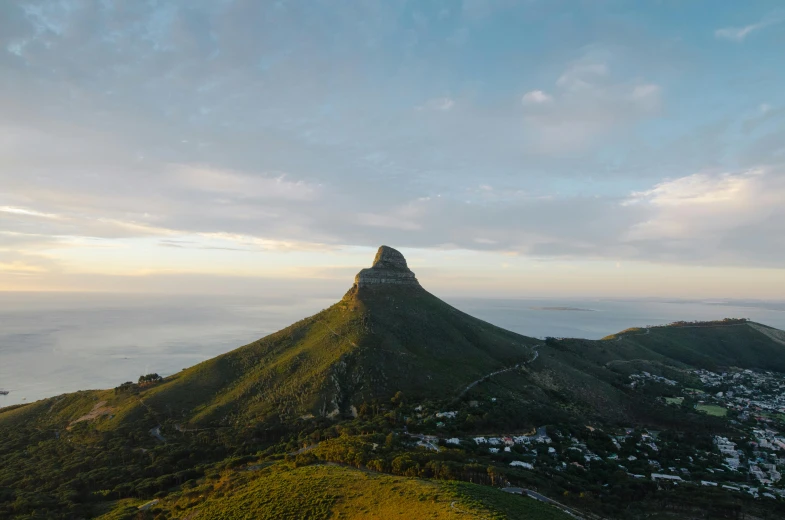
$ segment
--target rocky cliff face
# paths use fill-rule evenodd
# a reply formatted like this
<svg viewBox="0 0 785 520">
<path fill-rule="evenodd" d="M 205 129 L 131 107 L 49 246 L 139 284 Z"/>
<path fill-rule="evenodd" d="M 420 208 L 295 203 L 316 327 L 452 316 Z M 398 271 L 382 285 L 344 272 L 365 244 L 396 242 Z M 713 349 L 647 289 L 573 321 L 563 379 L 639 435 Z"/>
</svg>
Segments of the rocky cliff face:
<svg viewBox="0 0 785 520">
<path fill-rule="evenodd" d="M 372 267 L 361 270 L 356 276 L 355 283 L 356 287 L 375 286 L 387 284 L 396 285 L 403 285 L 420 286 L 416 278 L 414 273 L 410 270 L 404 257 L 400 252 L 387 246 L 381 246 L 377 252 Z"/>
</svg>

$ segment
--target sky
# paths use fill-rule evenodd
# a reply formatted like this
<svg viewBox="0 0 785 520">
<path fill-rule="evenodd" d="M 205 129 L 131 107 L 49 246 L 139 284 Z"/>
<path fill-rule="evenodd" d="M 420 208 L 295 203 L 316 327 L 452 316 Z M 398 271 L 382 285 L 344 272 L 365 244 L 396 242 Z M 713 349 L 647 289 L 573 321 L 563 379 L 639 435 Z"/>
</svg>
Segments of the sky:
<svg viewBox="0 0 785 520">
<path fill-rule="evenodd" d="M 382 243 L 400 249 L 424 286 L 440 294 L 475 296 L 593 296 L 784 299 L 785 291 L 785 7 L 780 1 L 449 0 L 277 1 L 235 0 L 185 1 L 0 1 L 0 290 L 274 294 L 298 290 L 341 294 Z"/>
</svg>

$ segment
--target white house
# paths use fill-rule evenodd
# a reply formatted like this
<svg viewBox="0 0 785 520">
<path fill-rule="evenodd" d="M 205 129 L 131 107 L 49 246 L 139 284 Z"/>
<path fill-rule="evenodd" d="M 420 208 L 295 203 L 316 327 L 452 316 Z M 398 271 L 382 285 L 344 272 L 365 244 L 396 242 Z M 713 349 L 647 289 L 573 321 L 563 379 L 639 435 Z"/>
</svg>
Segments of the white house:
<svg viewBox="0 0 785 520">
<path fill-rule="evenodd" d="M 435 414 L 436 418 L 447 418 L 452 419 L 456 417 L 458 412 L 456 411 L 449 411 L 447 412 L 439 412 Z"/>
<path fill-rule="evenodd" d="M 680 481 L 684 481 L 681 477 L 674 475 L 660 474 L 656 473 L 652 473 L 651 475 L 651 479 L 655 481 L 658 480 Z"/>
</svg>

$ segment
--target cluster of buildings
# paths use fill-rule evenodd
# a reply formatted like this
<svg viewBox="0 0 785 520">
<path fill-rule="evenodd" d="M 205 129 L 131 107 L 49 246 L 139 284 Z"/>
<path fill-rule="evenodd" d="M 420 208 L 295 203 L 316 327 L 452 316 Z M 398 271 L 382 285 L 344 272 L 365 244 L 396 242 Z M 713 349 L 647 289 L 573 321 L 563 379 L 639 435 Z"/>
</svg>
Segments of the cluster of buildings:
<svg viewBox="0 0 785 520">
<path fill-rule="evenodd" d="M 438 449 L 438 445 L 469 448 L 514 468 L 539 471 L 570 471 L 589 472 L 600 469 L 607 475 L 609 470 L 626 472 L 629 478 L 650 480 L 661 486 L 697 485 L 747 493 L 757 498 L 785 498 L 785 481 L 782 474 L 785 467 L 785 436 L 780 432 L 785 426 L 785 377 L 777 373 L 735 369 L 722 372 L 693 369 L 685 383 L 644 371 L 630 376 L 632 388 L 652 382 L 674 387 L 673 392 L 689 397 L 698 409 L 720 416 L 730 410 L 729 423 L 740 434 L 731 438 L 718 435 L 713 437 L 713 447 L 707 444 L 700 447 L 685 445 L 658 431 L 626 428 L 606 432 L 591 426 L 581 431 L 541 427 L 529 434 L 439 438 L 435 436 L 422 436 L 419 444 L 428 449 Z M 439 411 L 432 415 L 440 426 L 460 415 L 457 411 Z M 681 405 L 686 397 L 670 397 L 666 402 Z M 429 414 L 421 413 L 417 417 L 422 418 Z"/>
<path fill-rule="evenodd" d="M 776 424 L 779 418 L 785 420 L 785 378 L 780 374 L 768 371 L 733 370 L 717 373 L 706 370 L 696 370 L 692 373 L 698 377 L 703 385 L 705 392 L 696 392 L 702 399 L 739 412 L 739 420 L 745 421 L 751 418 L 761 423 L 768 424 Z"/>
<path fill-rule="evenodd" d="M 646 381 L 652 381 L 664 384 L 671 386 L 677 386 L 677 381 L 673 380 L 660 376 L 652 374 L 646 371 L 643 371 L 639 374 L 633 374 L 629 376 L 632 381 L 630 384 L 631 388 L 636 388 L 640 384 Z"/>
<path fill-rule="evenodd" d="M 745 451 L 739 448 L 739 441 L 720 436 L 714 436 L 714 449 L 708 451 L 680 445 L 672 440 L 663 441 L 659 431 L 627 428 L 607 433 L 598 428 L 588 426 L 585 435 L 543 427 L 528 435 L 479 436 L 468 438 L 453 437 L 449 438 L 428 437 L 426 447 L 433 449 L 439 442 L 454 447 L 473 445 L 475 450 L 485 451 L 489 457 L 517 469 L 536 470 L 592 472 L 596 468 L 624 470 L 631 479 L 651 480 L 660 486 L 691 485 L 722 488 L 730 491 L 745 492 L 757 498 L 785 498 L 785 482 L 780 471 L 785 464 L 785 440 L 776 431 L 769 429 L 755 429 L 752 436 L 744 441 L 753 449 Z"/>
</svg>

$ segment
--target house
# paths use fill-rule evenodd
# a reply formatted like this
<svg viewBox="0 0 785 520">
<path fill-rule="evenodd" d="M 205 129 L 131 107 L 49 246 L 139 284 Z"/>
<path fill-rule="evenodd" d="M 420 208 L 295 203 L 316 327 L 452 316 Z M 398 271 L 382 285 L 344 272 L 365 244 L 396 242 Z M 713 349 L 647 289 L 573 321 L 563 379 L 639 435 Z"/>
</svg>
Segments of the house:
<svg viewBox="0 0 785 520">
<path fill-rule="evenodd" d="M 439 412 L 435 414 L 436 418 L 447 418 L 452 419 L 456 417 L 458 412 L 456 411 L 449 411 L 447 412 Z"/>
<path fill-rule="evenodd" d="M 450 438 L 445 440 L 446 443 L 449 444 L 459 445 L 460 444 L 460 440 L 457 438 Z"/>
<path fill-rule="evenodd" d="M 526 469 L 533 470 L 534 466 L 530 463 L 525 462 L 521 461 L 511 461 L 510 466 L 522 467 Z"/>
<path fill-rule="evenodd" d="M 501 439 L 497 438 L 489 438 L 488 441 L 489 444 L 494 445 L 500 445 L 501 443 Z"/>
<path fill-rule="evenodd" d="M 503 443 L 507 446 L 511 446 L 515 444 L 514 440 L 510 437 L 507 436 L 502 438 Z"/>
<path fill-rule="evenodd" d="M 508 446 L 507 445 L 504 449 L 504 452 L 511 452 L 511 448 Z"/>
<path fill-rule="evenodd" d="M 657 480 L 680 481 L 684 481 L 681 477 L 674 475 L 661 474 L 657 473 L 652 473 L 651 475 L 651 479 L 655 481 Z"/>
<path fill-rule="evenodd" d="M 479 445 L 481 444 L 485 444 L 487 443 L 487 439 L 484 437 L 475 437 L 474 439 L 475 443 Z"/>
<path fill-rule="evenodd" d="M 497 448 L 492 447 L 490 448 L 489 449 L 490 453 L 495 454 L 499 452 L 499 449 Z"/>
</svg>

